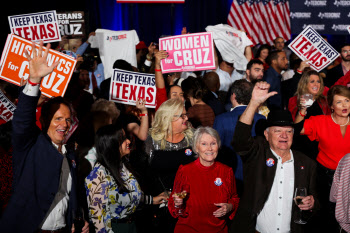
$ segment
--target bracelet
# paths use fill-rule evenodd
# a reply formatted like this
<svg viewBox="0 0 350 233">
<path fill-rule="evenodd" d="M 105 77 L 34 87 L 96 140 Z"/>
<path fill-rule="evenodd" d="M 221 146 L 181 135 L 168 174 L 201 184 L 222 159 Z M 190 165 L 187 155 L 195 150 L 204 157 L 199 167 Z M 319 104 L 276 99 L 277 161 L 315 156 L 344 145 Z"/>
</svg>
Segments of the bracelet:
<svg viewBox="0 0 350 233">
<path fill-rule="evenodd" d="M 139 116 L 148 116 L 148 114 L 146 113 L 144 114 L 139 114 Z"/>
<path fill-rule="evenodd" d="M 160 69 L 155 69 L 155 71 L 159 72 L 163 71 Z"/>
<path fill-rule="evenodd" d="M 30 85 L 35 86 L 40 85 L 40 83 L 35 83 L 31 82 L 29 78 L 28 77 L 28 82 Z"/>
<path fill-rule="evenodd" d="M 306 111 L 304 116 L 301 112 L 302 111 L 299 111 L 299 115 L 303 117 L 305 117 L 307 113 Z"/>
<path fill-rule="evenodd" d="M 303 71 L 297 69 L 296 72 L 300 74 L 304 73 L 303 72 Z"/>
<path fill-rule="evenodd" d="M 143 202 L 147 205 L 152 205 L 153 203 L 153 197 L 150 195 L 145 195 L 145 202 Z"/>
</svg>

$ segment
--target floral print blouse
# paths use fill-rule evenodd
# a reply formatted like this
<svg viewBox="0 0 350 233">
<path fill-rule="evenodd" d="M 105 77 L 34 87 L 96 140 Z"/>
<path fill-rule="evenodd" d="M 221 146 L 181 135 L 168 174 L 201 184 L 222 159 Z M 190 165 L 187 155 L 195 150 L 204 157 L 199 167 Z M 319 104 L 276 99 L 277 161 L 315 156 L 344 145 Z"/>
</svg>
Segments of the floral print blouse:
<svg viewBox="0 0 350 233">
<path fill-rule="evenodd" d="M 89 216 L 95 227 L 95 231 L 98 233 L 108 232 L 109 233 L 113 233 L 111 225 L 111 220 L 115 218 L 118 219 L 122 219 L 135 212 L 136 209 L 140 202 L 142 192 L 140 187 L 133 174 L 129 172 L 125 166 L 123 165 L 121 173 L 122 177 L 125 182 L 126 186 L 130 192 L 120 194 L 118 191 L 118 187 L 114 179 L 107 169 L 99 163 L 96 163 L 89 175 L 86 177 L 85 182 L 86 192 L 89 209 Z"/>
</svg>

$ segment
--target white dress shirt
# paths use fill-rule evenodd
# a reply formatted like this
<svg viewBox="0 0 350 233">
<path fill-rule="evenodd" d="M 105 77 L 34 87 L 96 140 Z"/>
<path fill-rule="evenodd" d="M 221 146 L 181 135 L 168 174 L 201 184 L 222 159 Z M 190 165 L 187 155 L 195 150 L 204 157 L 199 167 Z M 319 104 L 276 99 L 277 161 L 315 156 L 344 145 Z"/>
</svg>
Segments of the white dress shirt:
<svg viewBox="0 0 350 233">
<path fill-rule="evenodd" d="M 57 204 L 51 212 L 47 217 L 41 228 L 41 229 L 46 230 L 57 230 L 65 227 L 66 225 L 65 217 L 68 209 L 69 195 L 71 190 L 72 184 L 72 178 L 70 173 L 67 182 L 67 191 L 65 195 L 61 201 L 57 203 Z M 62 145 L 62 154 L 66 154 L 66 150 L 65 145 Z M 52 144 L 58 149 L 58 145 L 57 145 L 53 143 Z"/>
<path fill-rule="evenodd" d="M 271 149 L 271 150 L 277 161 L 274 166 L 276 166 L 276 172 L 273 184 L 268 198 L 262 210 L 259 214 L 257 218 L 256 230 L 262 233 L 286 233 L 290 232 L 291 215 L 293 202 L 294 186 L 294 158 L 291 150 L 290 149 L 291 159 L 282 163 L 282 158 L 279 156 Z"/>
<path fill-rule="evenodd" d="M 244 74 L 240 74 L 235 68 L 231 75 L 227 72 L 222 70 L 218 67 L 216 71 L 217 75 L 218 74 L 220 82 L 220 87 L 219 91 L 225 91 L 227 92 L 232 83 L 237 80 L 242 79 L 243 75 Z"/>
</svg>

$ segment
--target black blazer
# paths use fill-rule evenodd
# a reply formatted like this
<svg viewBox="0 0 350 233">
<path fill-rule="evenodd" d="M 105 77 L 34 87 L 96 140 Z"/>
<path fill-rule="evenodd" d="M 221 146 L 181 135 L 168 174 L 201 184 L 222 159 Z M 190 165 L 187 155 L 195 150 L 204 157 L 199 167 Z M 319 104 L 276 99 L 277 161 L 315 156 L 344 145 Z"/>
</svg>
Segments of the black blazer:
<svg viewBox="0 0 350 233">
<path fill-rule="evenodd" d="M 324 80 L 324 85 L 330 88 L 338 79 L 345 75 L 343 72 L 342 66 L 343 65 L 339 64 L 328 71 L 325 79 Z"/>
<path fill-rule="evenodd" d="M 223 103 L 210 91 L 209 90 L 203 98 L 203 101 L 213 109 L 215 116 L 219 115 L 220 114 L 225 112 L 225 109 Z"/>
<path fill-rule="evenodd" d="M 276 166 L 266 166 L 266 160 L 270 158 L 275 158 L 271 151 L 268 143 L 264 137 L 259 136 L 254 139 L 251 135 L 251 125 L 247 125 L 239 121 L 236 126 L 236 128 L 232 143 L 235 150 L 241 157 L 243 162 L 244 176 L 244 189 L 235 218 L 233 220 L 230 231 L 236 233 L 254 233 L 255 229 L 257 216 L 263 208 L 271 190 L 275 175 L 276 170 Z M 316 190 L 316 163 L 308 157 L 297 151 L 293 151 L 294 161 L 294 170 L 295 178 L 294 187 L 306 187 L 308 191 L 308 195 L 313 195 L 315 202 L 314 210 L 319 208 Z M 291 232 L 303 232 L 302 226 L 293 222 L 299 210 L 297 206 L 293 204 L 292 211 Z M 304 217 L 309 217 L 316 211 L 304 211 Z"/>
<path fill-rule="evenodd" d="M 35 97 L 29 96 L 24 94 L 21 87 L 17 108 L 12 121 L 13 127 L 12 144 L 13 142 L 13 165 L 14 177 L 13 186 L 14 190 L 9 203 L 0 221 L 0 232 L 16 232 L 30 233 L 34 232 L 38 229 L 51 205 L 57 192 L 59 187 L 61 168 L 63 157 L 53 145 L 49 137 L 38 129 L 35 123 L 36 119 L 35 115 L 37 103 L 39 96 Z M 72 223 L 72 212 L 77 207 L 76 190 L 76 175 L 75 170 L 76 164 L 74 154 L 68 150 L 67 157 L 70 168 L 70 173 L 72 177 L 72 188 L 69 196 L 68 209 L 66 215 L 66 224 L 70 230 Z"/>
</svg>

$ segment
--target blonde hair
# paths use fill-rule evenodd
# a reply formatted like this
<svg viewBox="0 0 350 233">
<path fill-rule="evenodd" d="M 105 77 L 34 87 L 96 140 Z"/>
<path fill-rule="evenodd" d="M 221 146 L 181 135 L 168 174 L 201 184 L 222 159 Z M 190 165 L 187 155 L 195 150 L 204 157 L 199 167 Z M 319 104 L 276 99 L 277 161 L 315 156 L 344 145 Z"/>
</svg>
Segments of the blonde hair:
<svg viewBox="0 0 350 233">
<path fill-rule="evenodd" d="M 93 103 L 91 108 L 91 112 L 99 111 L 103 111 L 108 113 L 112 119 L 113 122 L 119 117 L 120 113 L 120 111 L 116 106 L 114 102 L 106 100 L 107 99 L 98 99 Z"/>
<path fill-rule="evenodd" d="M 315 75 L 319 77 L 320 83 L 320 88 L 318 92 L 315 97 L 315 100 L 317 100 L 321 98 L 324 99 L 323 93 L 324 89 L 324 85 L 322 77 L 320 77 L 319 73 L 313 70 L 309 70 L 309 71 L 303 73 L 303 74 L 300 80 L 299 80 L 297 89 L 296 93 L 298 101 L 299 104 L 301 95 L 306 94 L 308 93 L 308 89 L 307 86 L 309 83 L 311 75 Z"/>
<path fill-rule="evenodd" d="M 153 140 L 160 142 L 160 149 L 164 151 L 166 144 L 166 140 L 169 135 L 172 135 L 172 121 L 174 121 L 174 115 L 179 115 L 176 120 L 180 117 L 184 108 L 184 104 L 181 100 L 177 99 L 169 99 L 162 104 L 156 112 L 154 120 L 152 124 L 152 128 L 148 131 Z M 192 139 L 193 133 L 189 126 L 184 132 L 186 140 L 189 146 L 189 139 Z"/>
</svg>

